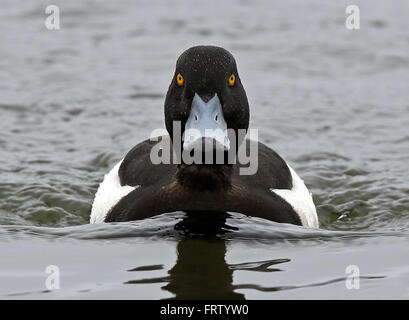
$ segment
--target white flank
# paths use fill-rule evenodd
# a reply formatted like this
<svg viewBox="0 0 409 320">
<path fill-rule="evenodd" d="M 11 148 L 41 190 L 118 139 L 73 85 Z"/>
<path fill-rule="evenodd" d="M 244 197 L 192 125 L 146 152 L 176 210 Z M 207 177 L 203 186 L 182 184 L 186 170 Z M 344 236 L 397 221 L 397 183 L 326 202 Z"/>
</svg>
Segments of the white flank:
<svg viewBox="0 0 409 320">
<path fill-rule="evenodd" d="M 118 171 L 121 164 L 123 160 L 122 160 L 114 166 L 108 174 L 106 174 L 103 181 L 100 185 L 95 196 L 94 201 L 92 207 L 90 219 L 90 223 L 103 223 L 105 218 L 107 214 L 110 210 L 119 200 L 138 187 L 128 186 L 121 186 L 119 179 Z"/>
<path fill-rule="evenodd" d="M 293 186 L 291 190 L 285 189 L 269 189 L 278 195 L 291 205 L 294 210 L 300 218 L 301 222 L 303 226 L 318 228 L 319 224 L 315 206 L 312 197 L 304 183 L 301 179 L 291 167 L 287 164 L 292 176 L 292 182 Z"/>
</svg>

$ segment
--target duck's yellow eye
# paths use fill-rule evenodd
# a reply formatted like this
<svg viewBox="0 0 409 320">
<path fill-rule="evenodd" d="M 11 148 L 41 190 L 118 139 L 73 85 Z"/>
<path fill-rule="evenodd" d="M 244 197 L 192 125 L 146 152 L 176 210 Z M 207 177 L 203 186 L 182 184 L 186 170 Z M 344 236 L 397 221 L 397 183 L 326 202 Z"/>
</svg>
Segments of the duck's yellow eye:
<svg viewBox="0 0 409 320">
<path fill-rule="evenodd" d="M 179 86 L 182 86 L 184 84 L 184 80 L 183 76 L 179 73 L 177 76 L 177 82 Z"/>
<path fill-rule="evenodd" d="M 228 80 L 228 82 L 229 86 L 233 86 L 235 83 L 235 75 L 233 74 L 232 73 Z"/>
</svg>

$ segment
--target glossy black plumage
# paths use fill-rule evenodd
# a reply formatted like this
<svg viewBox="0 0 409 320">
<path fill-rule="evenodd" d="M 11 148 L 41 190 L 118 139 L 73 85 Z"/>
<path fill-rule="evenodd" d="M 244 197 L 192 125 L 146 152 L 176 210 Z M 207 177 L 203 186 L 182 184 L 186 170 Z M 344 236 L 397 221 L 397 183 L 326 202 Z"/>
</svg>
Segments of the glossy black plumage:
<svg viewBox="0 0 409 320">
<path fill-rule="evenodd" d="M 119 169 L 119 179 L 122 186 L 139 186 L 124 197 L 107 213 L 105 222 L 138 220 L 166 212 L 181 211 L 195 212 L 202 211 L 211 216 L 211 212 L 237 212 L 274 221 L 301 225 L 300 218 L 289 204 L 269 189 L 292 189 L 292 177 L 288 167 L 280 156 L 262 143 L 258 143 L 258 171 L 253 175 L 239 175 L 240 164 L 216 164 L 212 165 L 192 164 L 153 164 L 150 157 L 152 147 L 158 142 L 146 140 L 138 144 L 126 155 Z M 249 122 L 249 109 L 247 96 L 238 73 L 236 63 L 232 55 L 225 49 L 212 46 L 198 46 L 186 50 L 178 59 L 173 77 L 169 87 L 164 105 L 166 127 L 173 142 L 182 143 L 181 136 L 173 136 L 173 123 L 179 120 L 183 132 L 190 111 L 193 97 L 197 93 L 204 102 L 217 93 L 228 129 L 233 129 L 237 137 L 240 129 L 247 130 Z M 228 80 L 233 73 L 236 82 L 232 86 Z M 237 145 L 232 150 L 236 153 L 242 140 L 238 139 Z M 177 82 L 177 77 L 185 79 L 182 84 Z"/>
<path fill-rule="evenodd" d="M 278 222 L 285 222 L 301 225 L 300 219 L 289 204 L 269 189 L 291 189 L 292 185 L 291 173 L 283 159 L 275 152 L 263 144 L 259 142 L 259 167 L 256 175 L 239 175 L 239 164 L 233 165 L 231 177 L 231 188 L 210 190 L 198 190 L 185 188 L 179 184 L 176 178 L 177 164 L 162 164 L 154 165 L 150 160 L 150 151 L 155 142 L 146 140 L 133 148 L 126 156 L 119 170 L 120 181 L 122 185 L 140 186 L 120 200 L 110 211 L 105 220 L 105 222 L 139 220 L 166 212 L 199 210 L 214 211 L 237 212 Z"/>
</svg>

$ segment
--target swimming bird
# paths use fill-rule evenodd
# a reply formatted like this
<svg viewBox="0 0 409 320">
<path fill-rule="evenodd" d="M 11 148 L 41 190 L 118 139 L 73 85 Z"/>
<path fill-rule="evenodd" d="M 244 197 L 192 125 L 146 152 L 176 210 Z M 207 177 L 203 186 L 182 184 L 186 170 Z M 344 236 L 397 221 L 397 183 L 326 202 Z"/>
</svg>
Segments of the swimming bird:
<svg viewBox="0 0 409 320">
<path fill-rule="evenodd" d="M 138 220 L 169 212 L 180 211 L 206 213 L 211 220 L 211 212 L 236 212 L 281 223 L 287 223 L 317 228 L 319 224 L 315 206 L 311 195 L 303 181 L 289 165 L 274 151 L 263 143 L 246 138 L 242 133 L 249 130 L 249 106 L 247 96 L 237 69 L 236 61 L 230 52 L 221 47 L 211 46 L 195 46 L 184 51 L 177 60 L 175 71 L 167 92 L 164 105 L 165 126 L 168 134 L 154 139 L 149 139 L 139 143 L 127 153 L 125 157 L 106 174 L 96 193 L 91 212 L 90 222 L 94 223 Z M 257 164 L 257 170 L 248 174 L 243 174 L 246 164 L 239 163 L 240 150 L 252 154 L 252 145 L 257 151 L 253 157 Z M 158 155 L 168 154 L 163 146 L 166 140 L 172 145 L 172 150 L 179 150 L 180 153 L 170 152 L 170 163 L 158 163 L 151 158 L 156 151 Z M 158 147 L 158 140 L 163 143 Z"/>
</svg>

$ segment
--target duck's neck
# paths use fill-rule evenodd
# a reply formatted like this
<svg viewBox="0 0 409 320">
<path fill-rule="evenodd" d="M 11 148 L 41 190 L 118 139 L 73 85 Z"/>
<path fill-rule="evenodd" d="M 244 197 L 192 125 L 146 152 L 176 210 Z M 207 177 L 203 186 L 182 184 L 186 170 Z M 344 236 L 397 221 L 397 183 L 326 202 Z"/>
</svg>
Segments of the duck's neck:
<svg viewBox="0 0 409 320">
<path fill-rule="evenodd" d="M 231 177 L 233 169 L 232 165 L 198 164 L 193 164 L 189 165 L 181 164 L 177 166 L 176 176 L 178 184 L 185 188 L 198 191 L 227 191 L 231 189 Z"/>
</svg>

